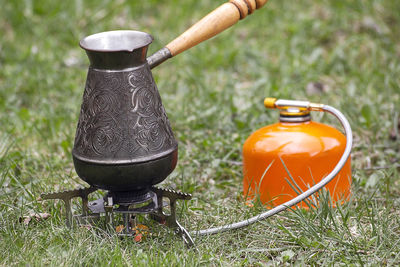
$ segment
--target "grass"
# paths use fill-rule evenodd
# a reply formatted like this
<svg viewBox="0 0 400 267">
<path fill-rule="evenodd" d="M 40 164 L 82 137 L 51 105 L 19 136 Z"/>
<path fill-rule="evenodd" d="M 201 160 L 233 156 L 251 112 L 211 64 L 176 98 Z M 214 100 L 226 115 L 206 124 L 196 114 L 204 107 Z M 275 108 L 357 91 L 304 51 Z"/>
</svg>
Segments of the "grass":
<svg viewBox="0 0 400 267">
<path fill-rule="evenodd" d="M 187 250 L 180 239 L 164 228 L 155 226 L 161 234 L 138 243 L 93 229 L 77 228 L 71 231 L 66 228 L 60 211 L 61 203 L 36 201 L 40 193 L 74 188 L 84 184 L 75 173 L 70 157 L 88 64 L 85 53 L 78 47 L 78 39 L 90 34 L 113 29 L 135 29 L 151 33 L 156 38 L 149 51 L 156 51 L 204 15 L 225 1 L 208 0 L 128 1 L 124 0 L 74 1 L 27 0 L 23 1 L 0 0 L 0 218 L 0 265 L 67 266 L 73 265 L 184 266 L 208 265 L 212 266 L 329 265 L 400 265 L 399 105 L 400 101 L 400 2 L 388 0 L 354 1 L 303 0 L 299 1 L 271 1 L 267 5 L 219 36 L 188 51 L 152 70 L 179 145 L 179 161 L 176 170 L 162 185 L 194 194 L 193 199 L 179 205 L 179 221 L 191 231 L 245 219 L 262 211 L 262 207 L 249 208 L 242 203 L 241 188 L 241 146 L 251 132 L 277 120 L 277 113 L 263 110 L 262 99 L 267 96 L 294 99 L 306 99 L 335 106 L 348 116 L 354 132 L 355 142 L 352 157 L 353 175 L 352 200 L 337 208 L 331 208 L 329 198 L 321 196 L 321 206 L 307 211 L 288 211 L 244 229 L 196 239 L 197 249 Z M 23 226 L 17 218 L 32 212 L 50 212 L 50 219 Z M 330 116 L 315 115 L 314 120 L 334 123 Z M 323 92 L 313 90 L 311 83 L 322 83 Z"/>
</svg>

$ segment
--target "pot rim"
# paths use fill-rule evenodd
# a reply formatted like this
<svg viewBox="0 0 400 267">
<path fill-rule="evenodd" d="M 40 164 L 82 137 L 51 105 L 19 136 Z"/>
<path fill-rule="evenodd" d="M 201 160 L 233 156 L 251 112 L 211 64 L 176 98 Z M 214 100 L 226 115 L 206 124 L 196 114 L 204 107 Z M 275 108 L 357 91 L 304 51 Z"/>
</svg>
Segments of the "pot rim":
<svg viewBox="0 0 400 267">
<path fill-rule="evenodd" d="M 131 30 L 115 30 L 113 31 L 107 31 L 94 34 L 85 37 L 80 40 L 79 45 L 82 48 L 87 51 L 102 52 L 132 52 L 137 49 L 145 47 L 152 43 L 154 39 L 152 35 L 144 32 Z"/>
</svg>

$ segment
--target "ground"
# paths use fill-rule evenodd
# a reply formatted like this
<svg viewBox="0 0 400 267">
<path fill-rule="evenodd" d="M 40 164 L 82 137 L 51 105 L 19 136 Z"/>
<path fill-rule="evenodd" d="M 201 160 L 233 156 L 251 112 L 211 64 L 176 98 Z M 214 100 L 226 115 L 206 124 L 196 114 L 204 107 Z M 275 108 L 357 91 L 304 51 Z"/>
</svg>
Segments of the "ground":
<svg viewBox="0 0 400 267">
<path fill-rule="evenodd" d="M 75 188 L 85 184 L 74 171 L 71 154 L 88 64 L 87 56 L 78 46 L 79 39 L 92 33 L 118 29 L 134 29 L 150 33 L 155 37 L 148 54 L 156 51 L 224 1 L 196 0 L 98 1 L 0 0 L 0 251 L 0 265 L 68 266 L 72 265 L 187 266 L 206 265 L 210 266 L 331 265 L 400 265 L 400 197 L 399 157 L 400 49 L 400 2 L 388 0 L 329 1 L 325 0 L 278 1 L 273 0 L 224 33 L 183 53 L 154 69 L 153 73 L 172 127 L 179 144 L 179 160 L 177 168 L 162 185 L 193 194 L 193 200 L 178 205 L 178 216 L 181 223 L 192 231 L 248 218 L 264 210 L 261 205 L 246 206 L 241 195 L 241 146 L 251 132 L 278 119 L 276 112 L 265 110 L 261 102 L 267 96 L 327 103 L 339 109 L 349 118 L 355 139 L 352 155 L 353 182 L 351 201 L 334 209 L 323 196 L 317 208 L 284 212 L 274 217 L 241 230 L 196 239 L 196 249 L 187 249 L 179 238 L 165 228 L 151 225 L 159 234 L 139 242 L 97 230 L 77 227 L 72 232 L 65 227 L 61 203 L 37 201 L 41 193 Z M 33 213 L 50 213 L 50 218 L 25 224 L 19 222 L 19 217 Z M 313 119 L 338 126 L 332 117 L 317 115 Z"/>
</svg>

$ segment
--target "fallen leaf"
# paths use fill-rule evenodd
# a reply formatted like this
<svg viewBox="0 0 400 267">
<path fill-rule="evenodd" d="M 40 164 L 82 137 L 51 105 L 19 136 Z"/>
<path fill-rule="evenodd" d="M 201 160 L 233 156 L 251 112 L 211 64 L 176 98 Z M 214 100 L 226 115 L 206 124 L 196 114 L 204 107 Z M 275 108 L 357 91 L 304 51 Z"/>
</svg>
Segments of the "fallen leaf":
<svg viewBox="0 0 400 267">
<path fill-rule="evenodd" d="M 34 214 L 34 215 L 37 220 L 46 219 L 50 217 L 50 214 L 48 213 L 39 213 L 37 214 L 38 213 Z"/>
<path fill-rule="evenodd" d="M 32 218 L 29 216 L 25 216 L 23 222 L 24 225 L 28 225 L 30 222 Z"/>
<path fill-rule="evenodd" d="M 136 235 L 142 234 L 147 235 L 148 235 L 149 228 L 145 225 L 141 224 L 136 225 L 133 229 L 134 230 L 135 230 Z"/>
<path fill-rule="evenodd" d="M 139 242 L 142 241 L 143 235 L 141 234 L 137 234 L 134 238 L 135 242 Z"/>
<path fill-rule="evenodd" d="M 25 225 L 29 225 L 29 224 L 34 218 L 36 222 L 37 221 L 44 220 L 50 217 L 50 214 L 48 213 L 30 213 L 29 215 L 25 216 L 19 218 L 19 222 L 24 224 Z"/>
<path fill-rule="evenodd" d="M 118 225 L 116 228 L 116 232 L 119 233 L 121 233 L 124 229 L 125 228 L 124 225 Z"/>
<path fill-rule="evenodd" d="M 135 232 L 135 235 L 134 240 L 137 242 L 144 240 L 142 239 L 151 234 L 149 232 L 149 227 L 145 225 L 141 224 L 137 224 L 132 230 L 136 231 Z"/>
<path fill-rule="evenodd" d="M 142 224 L 137 224 L 135 228 L 138 230 L 143 230 L 148 231 L 149 230 L 149 226 L 148 228 L 147 226 Z"/>
</svg>

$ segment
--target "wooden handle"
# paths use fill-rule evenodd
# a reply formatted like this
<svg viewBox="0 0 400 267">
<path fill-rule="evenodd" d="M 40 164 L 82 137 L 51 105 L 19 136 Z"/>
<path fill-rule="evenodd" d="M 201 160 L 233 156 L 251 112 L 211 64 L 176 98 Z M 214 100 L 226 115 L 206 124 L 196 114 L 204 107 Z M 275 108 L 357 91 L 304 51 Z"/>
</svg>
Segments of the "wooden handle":
<svg viewBox="0 0 400 267">
<path fill-rule="evenodd" d="M 241 19 L 245 18 L 249 14 L 250 14 L 256 9 L 260 8 L 268 2 L 268 0 L 231 0 L 227 3 L 225 3 L 210 13 L 166 46 L 170 52 L 172 57 L 206 40 L 218 34 L 236 23 Z"/>
</svg>

